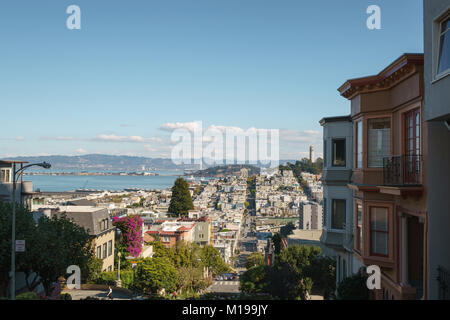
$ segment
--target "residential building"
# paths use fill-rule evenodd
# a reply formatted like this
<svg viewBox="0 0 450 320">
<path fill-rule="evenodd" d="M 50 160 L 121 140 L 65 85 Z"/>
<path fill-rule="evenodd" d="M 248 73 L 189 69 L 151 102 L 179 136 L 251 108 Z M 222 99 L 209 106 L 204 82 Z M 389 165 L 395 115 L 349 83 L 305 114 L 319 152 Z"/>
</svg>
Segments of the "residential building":
<svg viewBox="0 0 450 320">
<path fill-rule="evenodd" d="M 373 299 L 421 299 L 427 297 L 427 245 L 426 241 L 427 225 L 427 186 L 426 171 L 427 151 L 425 141 L 427 141 L 427 125 L 423 120 L 423 71 L 424 59 L 423 54 L 404 54 L 377 75 L 346 81 L 339 89 L 341 95 L 351 101 L 351 114 L 353 125 L 353 181 L 348 185 L 354 192 L 354 254 L 365 266 L 378 265 L 381 271 L 381 289 L 373 291 Z"/>
<path fill-rule="evenodd" d="M 51 211 L 51 215 L 55 215 L 59 216 L 64 215 L 87 230 L 93 239 L 93 245 L 96 257 L 103 260 L 102 271 L 113 271 L 114 269 L 115 232 L 115 228 L 111 223 L 108 211 L 106 208 L 100 208 L 88 206 L 62 206 L 57 209 Z"/>
<path fill-rule="evenodd" d="M 424 69 L 424 81 L 425 95 L 424 116 L 428 129 L 427 133 L 428 170 L 427 175 L 428 195 L 428 262 L 427 266 L 428 274 L 428 299 L 450 299 L 450 249 L 446 246 L 450 241 L 449 227 L 450 223 L 450 201 L 448 184 L 450 180 L 450 38 L 450 0 L 425 0 L 424 4 L 424 52 L 425 56 Z"/>
<path fill-rule="evenodd" d="M 323 128 L 323 141 L 324 151 L 323 174 L 322 178 L 323 186 L 323 233 L 321 237 L 321 242 L 328 247 L 333 250 L 333 257 L 336 261 L 336 284 L 338 285 L 343 279 L 356 273 L 363 265 L 353 254 L 353 222 L 354 218 L 353 201 L 353 191 L 346 186 L 351 182 L 353 165 L 353 126 L 351 116 L 342 116 L 336 117 L 323 118 L 320 123 Z"/>
<path fill-rule="evenodd" d="M 0 160 L 0 201 L 10 202 L 12 201 L 13 183 L 14 171 L 18 170 L 28 163 L 24 161 L 18 161 Z M 16 202 L 31 207 L 31 196 L 34 194 L 33 189 L 33 185 L 31 181 L 23 181 L 21 174 L 16 184 L 16 191 L 15 196 Z"/>
<path fill-rule="evenodd" d="M 311 202 L 305 202 L 300 204 L 299 213 L 299 228 L 303 230 L 322 230 L 322 206 L 317 203 Z"/>
</svg>

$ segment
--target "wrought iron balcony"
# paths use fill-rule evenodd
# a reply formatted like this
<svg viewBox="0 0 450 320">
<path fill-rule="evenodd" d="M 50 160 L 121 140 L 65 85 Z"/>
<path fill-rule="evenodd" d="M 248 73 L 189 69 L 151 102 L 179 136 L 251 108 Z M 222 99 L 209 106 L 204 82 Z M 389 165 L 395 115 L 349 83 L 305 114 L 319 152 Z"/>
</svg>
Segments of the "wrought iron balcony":
<svg viewBox="0 0 450 320">
<path fill-rule="evenodd" d="M 422 185 L 422 170 L 423 164 L 421 155 L 404 155 L 400 156 L 385 157 L 383 160 L 383 177 L 384 185 L 389 186 Z"/>
</svg>

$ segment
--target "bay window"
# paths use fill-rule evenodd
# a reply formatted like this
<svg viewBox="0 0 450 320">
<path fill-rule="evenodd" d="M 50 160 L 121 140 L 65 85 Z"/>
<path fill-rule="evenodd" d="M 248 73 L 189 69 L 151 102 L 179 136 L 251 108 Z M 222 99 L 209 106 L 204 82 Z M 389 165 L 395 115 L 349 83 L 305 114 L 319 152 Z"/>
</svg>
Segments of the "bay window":
<svg viewBox="0 0 450 320">
<path fill-rule="evenodd" d="M 368 168 L 383 168 L 383 158 L 391 156 L 391 142 L 390 144 L 391 136 L 391 129 L 390 118 L 379 118 L 375 119 L 370 119 L 368 122 Z"/>
</svg>

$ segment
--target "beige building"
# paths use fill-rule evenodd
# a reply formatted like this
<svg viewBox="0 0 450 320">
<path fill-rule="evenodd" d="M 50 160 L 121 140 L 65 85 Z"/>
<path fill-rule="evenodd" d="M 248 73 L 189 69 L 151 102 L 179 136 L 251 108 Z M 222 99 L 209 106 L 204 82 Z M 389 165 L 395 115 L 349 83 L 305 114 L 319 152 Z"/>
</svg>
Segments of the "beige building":
<svg viewBox="0 0 450 320">
<path fill-rule="evenodd" d="M 113 271 L 114 269 L 115 227 L 112 226 L 107 209 L 88 206 L 63 206 L 57 211 L 52 212 L 52 214 L 61 215 L 65 214 L 68 218 L 73 220 L 77 224 L 85 228 L 93 238 L 93 245 L 96 257 L 103 260 L 102 271 Z"/>
</svg>

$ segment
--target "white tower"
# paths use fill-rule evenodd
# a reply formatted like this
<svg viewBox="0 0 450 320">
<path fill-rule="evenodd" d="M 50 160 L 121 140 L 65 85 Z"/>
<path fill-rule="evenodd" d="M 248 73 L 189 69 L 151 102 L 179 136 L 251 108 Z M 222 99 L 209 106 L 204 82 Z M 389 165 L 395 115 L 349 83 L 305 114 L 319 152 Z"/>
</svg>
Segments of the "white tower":
<svg viewBox="0 0 450 320">
<path fill-rule="evenodd" d="M 310 161 L 313 162 L 314 162 L 314 146 L 310 146 Z"/>
</svg>

